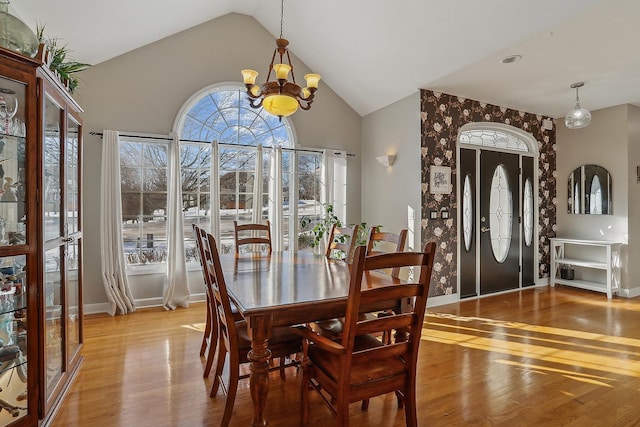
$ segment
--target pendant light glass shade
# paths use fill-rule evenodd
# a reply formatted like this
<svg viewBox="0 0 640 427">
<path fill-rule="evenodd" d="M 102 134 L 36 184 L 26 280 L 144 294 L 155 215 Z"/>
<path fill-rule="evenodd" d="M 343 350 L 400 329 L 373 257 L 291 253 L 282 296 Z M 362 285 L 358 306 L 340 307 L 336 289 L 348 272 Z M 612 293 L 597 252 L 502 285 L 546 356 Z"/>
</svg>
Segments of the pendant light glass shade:
<svg viewBox="0 0 640 427">
<path fill-rule="evenodd" d="M 567 128 L 572 129 L 577 129 L 585 127 L 589 125 L 591 120 L 591 113 L 587 110 L 581 107 L 579 103 L 578 89 L 585 84 L 581 82 L 572 84 L 571 87 L 576 89 L 576 103 L 574 108 L 568 112 L 565 118 L 565 124 Z"/>
</svg>

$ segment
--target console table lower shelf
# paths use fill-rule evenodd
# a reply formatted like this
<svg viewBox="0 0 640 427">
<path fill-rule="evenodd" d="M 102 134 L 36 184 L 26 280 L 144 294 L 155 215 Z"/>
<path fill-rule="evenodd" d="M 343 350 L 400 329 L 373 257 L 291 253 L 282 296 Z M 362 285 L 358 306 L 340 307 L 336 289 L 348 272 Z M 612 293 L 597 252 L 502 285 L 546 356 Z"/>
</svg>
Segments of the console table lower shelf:
<svg viewBox="0 0 640 427">
<path fill-rule="evenodd" d="M 551 238 L 551 272 L 550 285 L 560 284 L 598 292 L 606 293 L 608 298 L 612 298 L 614 293 L 619 294 L 620 288 L 620 242 L 556 238 Z M 560 275 L 560 268 L 563 264 L 575 268 L 589 270 L 600 270 L 605 272 L 605 281 L 596 281 L 584 280 L 580 278 L 572 279 L 563 279 Z M 584 259 L 576 256 L 582 249 L 585 253 Z M 571 257 L 566 256 L 569 251 L 573 252 Z"/>
</svg>

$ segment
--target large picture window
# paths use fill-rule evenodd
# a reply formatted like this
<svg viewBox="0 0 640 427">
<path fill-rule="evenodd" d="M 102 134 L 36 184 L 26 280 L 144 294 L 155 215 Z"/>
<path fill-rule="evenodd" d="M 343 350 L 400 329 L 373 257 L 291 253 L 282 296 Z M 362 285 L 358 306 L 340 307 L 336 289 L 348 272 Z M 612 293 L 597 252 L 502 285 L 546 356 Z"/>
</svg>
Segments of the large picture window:
<svg viewBox="0 0 640 427">
<path fill-rule="evenodd" d="M 326 161 L 333 162 L 337 153 L 326 154 L 321 150 L 296 148 L 290 122 L 249 106 L 244 87 L 212 87 L 195 95 L 183 107 L 175 126 L 180 139 L 180 168 L 184 246 L 186 263 L 198 261 L 192 230 L 193 223 L 218 237 L 220 251 L 233 252 L 233 220 L 242 223 L 270 220 L 280 242 L 280 250 L 309 248 L 309 237 L 299 229 L 299 217 L 304 216 L 314 221 L 318 221 L 324 211 L 323 202 L 334 203 L 332 190 L 327 193 L 327 183 L 333 183 L 334 167 L 327 167 Z M 127 264 L 131 266 L 163 262 L 167 260 L 167 212 L 171 211 L 168 206 L 169 140 L 120 136 L 123 218 L 123 239 Z"/>
</svg>

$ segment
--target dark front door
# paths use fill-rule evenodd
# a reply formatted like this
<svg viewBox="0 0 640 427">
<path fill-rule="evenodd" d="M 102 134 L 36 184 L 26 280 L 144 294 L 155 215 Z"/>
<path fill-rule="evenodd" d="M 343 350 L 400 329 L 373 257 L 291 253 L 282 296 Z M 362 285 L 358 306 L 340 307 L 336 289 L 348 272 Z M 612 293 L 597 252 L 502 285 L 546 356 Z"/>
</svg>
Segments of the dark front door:
<svg viewBox="0 0 640 427">
<path fill-rule="evenodd" d="M 480 294 L 486 294 L 518 288 L 520 284 L 519 263 L 520 254 L 519 201 L 519 156 L 515 154 L 487 151 L 482 151 L 480 157 L 480 224 Z"/>
</svg>

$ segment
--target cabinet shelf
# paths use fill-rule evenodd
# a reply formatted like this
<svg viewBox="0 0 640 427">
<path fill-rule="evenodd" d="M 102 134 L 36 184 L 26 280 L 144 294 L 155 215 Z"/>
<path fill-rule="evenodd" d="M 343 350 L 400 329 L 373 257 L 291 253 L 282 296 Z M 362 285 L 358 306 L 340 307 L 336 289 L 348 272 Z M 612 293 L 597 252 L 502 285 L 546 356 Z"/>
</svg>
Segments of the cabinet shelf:
<svg viewBox="0 0 640 427">
<path fill-rule="evenodd" d="M 550 284 L 553 288 L 556 284 L 571 286 L 587 290 L 606 293 L 608 298 L 612 298 L 613 293 L 620 293 L 620 242 L 556 238 L 551 238 L 551 265 Z M 570 280 L 560 278 L 560 265 L 569 265 L 574 268 L 593 269 L 606 272 L 604 281 L 576 279 Z M 589 252 L 589 255 L 584 258 L 577 258 L 573 252 L 571 257 L 565 256 L 568 247 L 574 252 L 580 252 L 580 248 Z"/>
<path fill-rule="evenodd" d="M 557 258 L 555 263 L 562 264 L 566 264 L 572 266 L 585 267 L 589 268 L 605 270 L 608 268 L 608 264 L 605 262 L 601 262 L 584 260 L 567 258 Z"/>
</svg>

